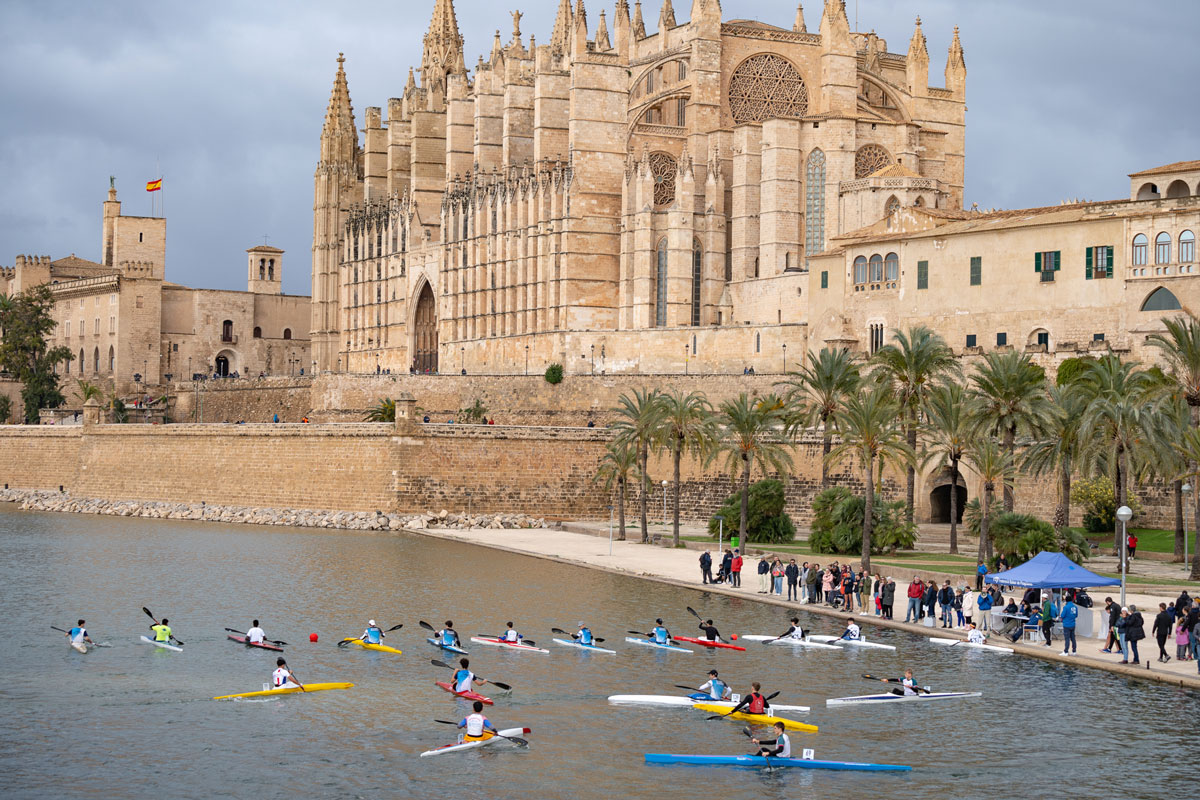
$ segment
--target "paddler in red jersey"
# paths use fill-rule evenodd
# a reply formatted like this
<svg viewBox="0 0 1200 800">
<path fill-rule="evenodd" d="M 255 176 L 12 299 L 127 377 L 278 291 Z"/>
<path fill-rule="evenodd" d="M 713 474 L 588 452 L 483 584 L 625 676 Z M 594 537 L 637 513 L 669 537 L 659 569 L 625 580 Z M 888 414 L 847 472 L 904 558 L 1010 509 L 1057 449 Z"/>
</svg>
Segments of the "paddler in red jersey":
<svg viewBox="0 0 1200 800">
<path fill-rule="evenodd" d="M 746 695 L 726 716 L 736 713 L 744 708 L 747 713 L 756 714 L 766 714 L 770 704 L 761 691 L 761 687 L 759 682 L 752 682 L 752 692 Z"/>
</svg>

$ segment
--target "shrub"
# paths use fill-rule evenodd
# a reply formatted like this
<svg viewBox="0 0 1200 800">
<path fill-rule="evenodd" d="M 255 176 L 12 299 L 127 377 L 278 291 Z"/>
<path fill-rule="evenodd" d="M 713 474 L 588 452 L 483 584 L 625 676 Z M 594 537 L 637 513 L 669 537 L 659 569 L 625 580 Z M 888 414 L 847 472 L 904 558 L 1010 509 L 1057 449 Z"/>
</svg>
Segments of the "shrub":
<svg viewBox="0 0 1200 800">
<path fill-rule="evenodd" d="M 812 503 L 814 515 L 809 542 L 810 547 L 816 552 L 840 554 L 861 554 L 863 524 L 865 513 L 865 498 L 854 494 L 844 487 L 834 487 L 817 494 Z M 905 521 L 903 501 L 890 502 L 877 495 L 873 509 L 871 553 L 894 552 L 898 549 L 911 549 L 916 540 L 916 525 Z"/>
<path fill-rule="evenodd" d="M 459 413 L 462 422 L 466 424 L 483 424 L 487 422 L 488 409 L 483 404 L 481 400 L 477 398 L 472 406 L 460 410 Z"/>
<path fill-rule="evenodd" d="M 547 368 L 544 374 L 544 379 L 552 385 L 560 383 L 563 379 L 564 374 L 562 365 L 558 363 L 552 363 Z"/>
<path fill-rule="evenodd" d="M 1082 375 L 1086 370 L 1089 363 L 1096 359 L 1086 357 L 1074 357 L 1066 359 L 1058 365 L 1056 376 L 1056 385 L 1060 387 L 1065 386 L 1072 383 Z"/>
<path fill-rule="evenodd" d="M 0 424 L 6 424 L 9 422 L 12 412 L 12 405 L 11 398 L 4 396 L 0 396 Z"/>
<path fill-rule="evenodd" d="M 380 398 L 377 404 L 373 407 L 369 408 L 364 420 L 370 422 L 395 422 L 396 407 L 395 406 L 395 400 L 391 398 Z"/>
<path fill-rule="evenodd" d="M 1077 480 L 1072 487 L 1071 496 L 1072 501 L 1084 507 L 1083 521 L 1084 527 L 1089 533 L 1111 533 L 1115 530 L 1117 502 L 1112 481 L 1106 475 L 1097 478 Z M 1140 505 L 1135 497 L 1130 496 L 1128 504 L 1135 514 L 1139 511 Z"/>
<path fill-rule="evenodd" d="M 1090 548 L 1082 534 L 1067 528 L 1061 537 L 1055 535 L 1052 525 L 1031 515 L 1008 512 L 999 514 L 993 518 L 991 530 L 996 550 L 1006 556 L 1010 567 L 1023 563 L 1042 551 L 1061 552 L 1076 563 L 1080 563 L 1090 554 Z"/>
<path fill-rule="evenodd" d="M 795 527 L 790 517 L 784 510 L 786 498 L 783 485 L 779 480 L 767 479 L 752 484 L 749 489 L 746 542 L 781 543 L 793 541 L 795 536 Z M 724 529 L 727 536 L 738 535 L 740 520 L 741 491 L 737 491 L 730 495 L 708 523 L 708 534 L 716 539 L 720 530 L 719 520 L 724 520 Z"/>
</svg>

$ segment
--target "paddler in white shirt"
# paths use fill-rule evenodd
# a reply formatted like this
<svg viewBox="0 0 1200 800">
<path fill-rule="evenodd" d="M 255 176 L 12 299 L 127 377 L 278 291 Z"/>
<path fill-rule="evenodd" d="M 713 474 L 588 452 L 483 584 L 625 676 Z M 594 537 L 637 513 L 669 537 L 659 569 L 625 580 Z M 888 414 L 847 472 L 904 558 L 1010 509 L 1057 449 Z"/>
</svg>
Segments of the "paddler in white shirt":
<svg viewBox="0 0 1200 800">
<path fill-rule="evenodd" d="M 295 678 L 283 657 L 277 658 L 277 668 L 273 673 L 272 678 L 274 689 L 284 688 L 297 687 L 304 690 L 303 685 Z"/>
<path fill-rule="evenodd" d="M 841 636 L 840 639 L 845 640 L 859 640 L 861 637 L 861 633 L 859 625 L 855 621 L 853 617 L 847 619 L 847 627 L 845 631 Z"/>
<path fill-rule="evenodd" d="M 72 645 L 76 645 L 84 643 L 94 644 L 89 635 L 85 627 L 85 620 L 79 619 L 77 625 L 65 633 Z"/>
<path fill-rule="evenodd" d="M 483 714 L 483 702 L 475 701 L 472 706 L 473 713 L 464 718 L 458 725 L 459 728 L 464 728 L 465 732 L 461 738 L 461 742 L 471 742 L 484 740 L 492 738 L 492 734 L 485 735 L 485 731 L 496 731 L 495 727 Z"/>
<path fill-rule="evenodd" d="M 708 672 L 709 680 L 698 688 L 698 692 L 704 692 L 708 694 L 708 699 L 716 701 L 721 701 L 729 698 L 732 694 L 730 687 L 724 682 L 719 679 L 717 670 L 713 669 Z"/>
<path fill-rule="evenodd" d="M 890 679 L 879 679 L 885 683 L 899 683 L 900 687 L 892 690 L 893 694 L 905 696 L 913 696 L 918 694 L 918 686 L 911 669 L 907 669 L 904 674 L 905 676 L 902 680 Z"/>
<path fill-rule="evenodd" d="M 967 641 L 968 643 L 977 644 L 986 644 L 986 635 L 977 629 L 974 623 L 968 624 Z"/>
<path fill-rule="evenodd" d="M 777 738 L 770 740 L 751 739 L 753 743 L 760 746 L 758 752 L 753 755 L 765 757 L 791 758 L 790 740 L 783 722 L 775 722 L 773 727 Z"/>
<path fill-rule="evenodd" d="M 475 684 L 486 684 L 487 680 L 477 676 L 469 670 L 469 660 L 463 657 L 460 661 L 460 669 L 455 672 L 454 679 L 454 687 L 456 692 L 460 693 L 472 691 Z"/>
<path fill-rule="evenodd" d="M 252 621 L 252 626 L 245 634 L 247 642 L 253 644 L 263 644 L 265 637 L 265 632 L 260 626 L 259 620 L 256 619 Z"/>
<path fill-rule="evenodd" d="M 359 639 L 370 644 L 381 644 L 381 640 L 386 635 L 376 623 L 375 619 L 370 619 L 367 627 Z"/>
<path fill-rule="evenodd" d="M 500 638 L 506 642 L 515 644 L 520 643 L 523 638 L 524 637 L 515 630 L 513 622 L 510 621 L 506 623 L 507 630 Z"/>
</svg>

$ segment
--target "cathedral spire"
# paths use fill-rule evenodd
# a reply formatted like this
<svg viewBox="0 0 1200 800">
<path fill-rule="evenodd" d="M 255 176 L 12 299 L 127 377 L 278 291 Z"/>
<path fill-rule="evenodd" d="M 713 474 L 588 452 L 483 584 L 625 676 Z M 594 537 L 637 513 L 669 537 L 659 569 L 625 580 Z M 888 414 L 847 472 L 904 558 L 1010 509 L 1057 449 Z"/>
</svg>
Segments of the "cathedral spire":
<svg viewBox="0 0 1200 800">
<path fill-rule="evenodd" d="M 798 4 L 793 29 L 794 32 L 803 33 L 807 32 L 804 16 L 804 12 L 802 4 Z"/>
<path fill-rule="evenodd" d="M 339 53 L 337 60 L 338 65 L 323 127 L 321 139 L 322 162 L 352 163 L 357 144 L 357 133 L 344 66 L 345 59 L 343 54 Z"/>
<path fill-rule="evenodd" d="M 672 28 L 676 27 L 676 22 L 675 13 L 672 5 L 671 0 L 663 0 L 660 11 L 659 26 L 659 32 L 663 33 Z"/>
<path fill-rule="evenodd" d="M 550 41 L 551 50 L 559 55 L 567 52 L 571 40 L 572 22 L 571 0 L 560 0 L 559 6 Z"/>
<path fill-rule="evenodd" d="M 945 87 L 953 92 L 960 93 L 964 91 L 967 71 L 965 63 L 965 58 L 957 26 L 955 26 L 952 40 L 949 50 L 947 64 L 945 71 Z"/>
<path fill-rule="evenodd" d="M 633 31 L 635 39 L 641 39 L 646 37 L 646 31 L 642 13 L 641 4 L 640 0 L 635 1 L 635 8 L 633 22 Z"/>
<path fill-rule="evenodd" d="M 920 17 L 917 17 L 914 32 L 909 47 L 906 60 L 906 69 L 909 93 L 915 96 L 928 94 L 929 58 L 926 43 L 926 38 L 922 30 Z"/>
<path fill-rule="evenodd" d="M 428 88 L 435 84 L 441 84 L 448 73 L 461 74 L 466 72 L 463 54 L 463 40 L 460 33 L 452 0 L 436 0 L 429 29 L 424 39 L 424 49 L 422 61 L 422 85 Z"/>
<path fill-rule="evenodd" d="M 914 56 L 928 60 L 928 55 L 926 39 L 922 29 L 920 16 L 917 16 L 914 31 L 909 47 L 908 56 L 911 60 Z"/>
<path fill-rule="evenodd" d="M 595 47 L 598 52 L 603 52 L 611 49 L 611 44 L 605 16 L 605 11 L 602 9 L 599 14 L 598 24 L 595 36 Z"/>
<path fill-rule="evenodd" d="M 588 30 L 587 25 L 586 10 L 584 6 L 584 0 L 576 0 L 576 4 L 573 16 L 573 21 L 574 27 L 572 45 L 572 52 L 581 55 L 587 52 L 587 44 Z"/>
</svg>

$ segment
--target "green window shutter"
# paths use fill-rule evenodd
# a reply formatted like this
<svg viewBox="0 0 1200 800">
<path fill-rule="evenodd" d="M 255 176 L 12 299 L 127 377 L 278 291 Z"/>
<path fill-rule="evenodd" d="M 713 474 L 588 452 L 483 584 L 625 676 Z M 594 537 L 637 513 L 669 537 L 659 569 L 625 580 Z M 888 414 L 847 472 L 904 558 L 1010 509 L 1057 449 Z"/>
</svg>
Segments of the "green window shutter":
<svg viewBox="0 0 1200 800">
<path fill-rule="evenodd" d="M 981 269 L 982 257 L 971 257 L 970 264 L 970 285 L 976 286 L 981 285 Z"/>
<path fill-rule="evenodd" d="M 1089 247 L 1085 249 L 1085 277 L 1088 281 L 1093 279 L 1093 247 Z"/>
<path fill-rule="evenodd" d="M 1114 250 L 1113 246 L 1106 246 L 1106 277 L 1110 278 L 1113 277 L 1114 271 Z"/>
<path fill-rule="evenodd" d="M 1042 270 L 1042 256 L 1041 252 L 1035 252 L 1035 273 L 1040 273 Z"/>
<path fill-rule="evenodd" d="M 1053 270 L 1057 272 L 1060 268 L 1061 260 L 1061 251 L 1053 251 Z"/>
<path fill-rule="evenodd" d="M 917 290 L 923 290 L 928 288 L 928 261 L 918 261 Z"/>
<path fill-rule="evenodd" d="M 828 289 L 828 271 L 822 271 L 820 278 L 820 289 Z"/>
</svg>

